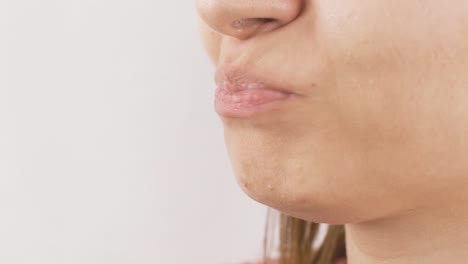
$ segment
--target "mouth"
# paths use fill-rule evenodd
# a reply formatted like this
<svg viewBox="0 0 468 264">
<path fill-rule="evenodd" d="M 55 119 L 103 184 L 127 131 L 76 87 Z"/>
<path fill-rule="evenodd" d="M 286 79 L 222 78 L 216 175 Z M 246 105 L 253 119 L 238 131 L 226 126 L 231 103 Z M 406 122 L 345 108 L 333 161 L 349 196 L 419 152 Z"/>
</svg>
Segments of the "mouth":
<svg viewBox="0 0 468 264">
<path fill-rule="evenodd" d="M 266 114 L 278 111 L 283 107 L 285 103 L 293 99 L 299 95 L 295 93 L 287 90 L 282 86 L 286 86 L 283 82 L 270 80 L 273 78 L 265 78 L 251 70 L 247 70 L 240 67 L 230 67 L 224 66 L 217 69 L 215 76 L 215 80 L 217 87 L 215 94 L 215 109 L 218 114 L 225 117 L 238 118 L 248 118 Z"/>
</svg>

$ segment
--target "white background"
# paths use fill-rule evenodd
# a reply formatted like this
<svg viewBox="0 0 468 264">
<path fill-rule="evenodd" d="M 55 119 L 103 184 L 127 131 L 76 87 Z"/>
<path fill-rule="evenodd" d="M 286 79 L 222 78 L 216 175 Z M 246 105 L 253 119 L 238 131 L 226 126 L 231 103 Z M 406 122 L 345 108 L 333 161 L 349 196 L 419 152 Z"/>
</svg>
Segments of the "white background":
<svg viewBox="0 0 468 264">
<path fill-rule="evenodd" d="M 222 126 L 213 109 L 213 67 L 202 49 L 197 30 L 196 12 L 193 1 L 114 0 L 0 0 L 0 264 L 187 264 L 235 263 L 260 257 L 266 208 L 246 196 L 235 181 L 224 147 Z"/>
</svg>

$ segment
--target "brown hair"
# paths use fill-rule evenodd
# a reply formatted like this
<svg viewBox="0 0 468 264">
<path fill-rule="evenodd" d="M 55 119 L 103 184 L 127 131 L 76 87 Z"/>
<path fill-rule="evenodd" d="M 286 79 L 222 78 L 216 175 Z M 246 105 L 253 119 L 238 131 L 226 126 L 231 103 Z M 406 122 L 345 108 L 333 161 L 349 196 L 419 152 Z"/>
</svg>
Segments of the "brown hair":
<svg viewBox="0 0 468 264">
<path fill-rule="evenodd" d="M 317 236 L 320 224 L 299 219 L 273 210 L 274 209 L 268 208 L 267 222 L 265 228 L 263 259 L 264 264 L 272 263 L 272 255 L 275 253 L 279 254 L 277 260 L 279 264 L 331 264 L 340 258 L 346 257 L 345 238 L 344 225 L 328 225 L 328 230 L 322 243 L 318 248 L 314 248 L 314 243 L 318 240 Z M 275 241 L 274 241 L 276 229 L 274 224 L 279 220 L 280 224 L 279 229 L 279 243 L 278 247 L 274 248 Z"/>
</svg>

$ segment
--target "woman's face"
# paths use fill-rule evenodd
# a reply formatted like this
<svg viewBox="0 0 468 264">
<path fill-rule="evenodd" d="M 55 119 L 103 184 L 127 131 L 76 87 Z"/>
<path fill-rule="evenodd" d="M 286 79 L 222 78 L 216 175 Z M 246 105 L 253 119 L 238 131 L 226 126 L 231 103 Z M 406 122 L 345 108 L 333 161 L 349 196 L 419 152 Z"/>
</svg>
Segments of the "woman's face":
<svg viewBox="0 0 468 264">
<path fill-rule="evenodd" d="M 253 199 L 294 216 L 312 221 L 326 223 L 352 223 L 394 215 L 417 208 L 433 206 L 468 186 L 468 1 L 412 0 L 198 0 L 197 5 L 201 19 L 201 30 L 206 49 L 221 73 L 231 78 L 254 75 L 264 81 L 274 83 L 295 94 L 295 98 L 267 111 L 239 117 L 220 114 L 225 130 L 225 140 L 234 171 L 241 188 Z M 246 18 L 268 18 L 263 20 L 239 20 L 247 24 L 236 28 L 236 20 Z"/>
</svg>

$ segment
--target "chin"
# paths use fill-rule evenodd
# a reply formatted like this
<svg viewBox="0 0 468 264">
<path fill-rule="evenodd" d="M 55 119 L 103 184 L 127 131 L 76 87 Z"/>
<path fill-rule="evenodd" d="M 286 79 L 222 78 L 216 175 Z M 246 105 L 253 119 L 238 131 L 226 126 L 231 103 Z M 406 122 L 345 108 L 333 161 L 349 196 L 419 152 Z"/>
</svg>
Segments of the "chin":
<svg viewBox="0 0 468 264">
<path fill-rule="evenodd" d="M 267 167 L 254 166 L 250 163 L 243 166 L 234 161 L 234 171 L 236 178 L 238 184 L 244 193 L 252 199 L 258 202 L 288 215 L 311 222 L 331 224 L 343 224 L 363 221 L 367 215 L 355 213 L 362 210 L 353 210 L 359 201 L 352 201 L 352 192 L 346 191 L 338 192 L 342 185 L 334 183 L 332 175 L 315 175 L 311 172 L 307 173 L 309 171 L 289 170 L 280 165 Z"/>
<path fill-rule="evenodd" d="M 225 139 L 227 149 L 237 182 L 243 191 L 253 200 L 297 218 L 319 223 L 342 224 L 367 220 L 376 210 L 371 211 L 370 208 L 378 208 L 378 206 L 370 207 L 369 200 L 373 201 L 372 197 L 379 197 L 382 188 L 377 180 L 372 191 L 369 186 L 369 178 L 374 176 L 362 170 L 366 165 L 354 149 L 345 144 L 346 140 L 338 134 L 323 136 L 320 130 L 302 133 L 299 125 L 293 126 L 299 128 L 294 130 L 283 128 L 277 125 L 276 129 L 253 128 L 247 125 L 241 126 L 237 124 L 225 126 Z"/>
</svg>

